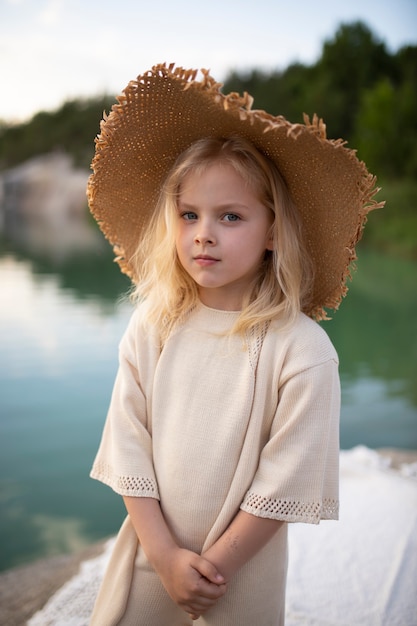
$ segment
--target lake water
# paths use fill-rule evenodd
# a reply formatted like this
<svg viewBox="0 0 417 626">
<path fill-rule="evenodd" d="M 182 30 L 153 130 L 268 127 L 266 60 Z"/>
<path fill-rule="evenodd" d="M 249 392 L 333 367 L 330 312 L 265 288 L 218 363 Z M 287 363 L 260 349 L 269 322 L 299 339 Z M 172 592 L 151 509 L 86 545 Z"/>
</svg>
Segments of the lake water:
<svg viewBox="0 0 417 626">
<path fill-rule="evenodd" d="M 104 486 L 87 476 L 97 448 L 117 367 L 117 346 L 131 312 L 130 304 L 118 301 L 129 285 L 103 246 L 73 254 L 57 246 L 52 251 L 20 243 L 3 242 L 0 253 L 0 496 L 1 516 L 0 521 L 1 569 L 50 555 L 73 551 L 116 532 L 125 514 L 121 499 Z M 332 321 L 323 323 L 340 355 L 342 387 L 341 447 L 347 449 L 361 443 L 373 448 L 392 446 L 417 449 L 417 289 L 417 264 L 363 252 L 358 262 L 359 268 L 346 299 Z"/>
</svg>

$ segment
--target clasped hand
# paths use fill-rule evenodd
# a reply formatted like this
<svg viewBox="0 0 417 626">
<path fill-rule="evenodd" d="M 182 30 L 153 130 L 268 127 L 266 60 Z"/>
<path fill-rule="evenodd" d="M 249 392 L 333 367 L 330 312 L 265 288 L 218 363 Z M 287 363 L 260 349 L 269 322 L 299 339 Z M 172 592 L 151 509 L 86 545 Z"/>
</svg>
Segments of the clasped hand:
<svg viewBox="0 0 417 626">
<path fill-rule="evenodd" d="M 227 586 L 224 578 L 213 564 L 203 557 L 187 549 L 176 547 L 164 555 L 163 563 L 158 569 L 158 573 L 165 588 L 174 602 L 190 615 L 193 620 L 197 619 L 215 604 L 219 598 L 223 596 L 226 591 Z"/>
</svg>

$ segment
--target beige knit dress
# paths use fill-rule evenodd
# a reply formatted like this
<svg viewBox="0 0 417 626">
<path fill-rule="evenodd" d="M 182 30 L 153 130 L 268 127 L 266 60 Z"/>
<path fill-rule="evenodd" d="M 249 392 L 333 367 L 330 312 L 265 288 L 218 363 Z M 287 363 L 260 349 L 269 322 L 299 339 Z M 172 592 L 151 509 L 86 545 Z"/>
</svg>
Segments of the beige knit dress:
<svg viewBox="0 0 417 626">
<path fill-rule="evenodd" d="M 102 440 L 91 475 L 122 495 L 159 498 L 166 521 L 180 544 L 199 553 L 211 546 L 225 530 L 240 508 L 252 515 L 291 522 L 317 523 L 322 519 L 338 519 L 338 468 L 340 392 L 337 355 L 327 335 L 319 325 L 302 314 L 289 330 L 282 329 L 279 322 L 273 322 L 250 335 L 246 342 L 239 336 L 225 334 L 235 321 L 238 313 L 211 309 L 200 304 L 170 337 L 162 348 L 156 334 L 142 323 L 140 310 L 135 312 L 120 345 L 120 364 Z M 183 626 L 193 624 L 208 626 L 283 626 L 287 559 L 287 524 L 283 525 L 268 545 L 235 575 L 225 595 L 205 615 L 195 622 L 172 602 L 145 557 L 128 517 L 120 531 L 113 554 L 95 605 L 91 626 Z"/>
</svg>

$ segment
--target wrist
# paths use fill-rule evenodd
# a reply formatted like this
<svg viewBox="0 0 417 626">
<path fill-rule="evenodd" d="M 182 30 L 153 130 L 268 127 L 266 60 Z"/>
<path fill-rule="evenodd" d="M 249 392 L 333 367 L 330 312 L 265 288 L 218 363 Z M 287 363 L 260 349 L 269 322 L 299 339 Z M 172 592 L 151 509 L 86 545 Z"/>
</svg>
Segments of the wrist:
<svg viewBox="0 0 417 626">
<path fill-rule="evenodd" d="M 145 551 L 148 560 L 155 571 L 160 576 L 161 576 L 171 569 L 180 549 L 174 540 L 168 540 L 162 545 L 160 544 L 152 547 Z"/>
<path fill-rule="evenodd" d="M 229 553 L 221 543 L 216 543 L 201 555 L 213 565 L 224 578 L 225 582 L 229 582 L 239 568 L 239 564 L 234 562 L 233 556 Z"/>
</svg>

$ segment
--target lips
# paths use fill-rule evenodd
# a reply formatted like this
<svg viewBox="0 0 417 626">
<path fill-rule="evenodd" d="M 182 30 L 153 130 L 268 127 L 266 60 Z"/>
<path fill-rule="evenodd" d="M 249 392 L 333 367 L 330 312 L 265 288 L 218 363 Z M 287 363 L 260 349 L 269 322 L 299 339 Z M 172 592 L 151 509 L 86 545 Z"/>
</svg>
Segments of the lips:
<svg viewBox="0 0 417 626">
<path fill-rule="evenodd" d="M 198 256 L 194 257 L 194 261 L 199 265 L 203 266 L 207 266 L 212 265 L 218 262 L 220 260 L 208 255 L 196 255 Z"/>
</svg>

